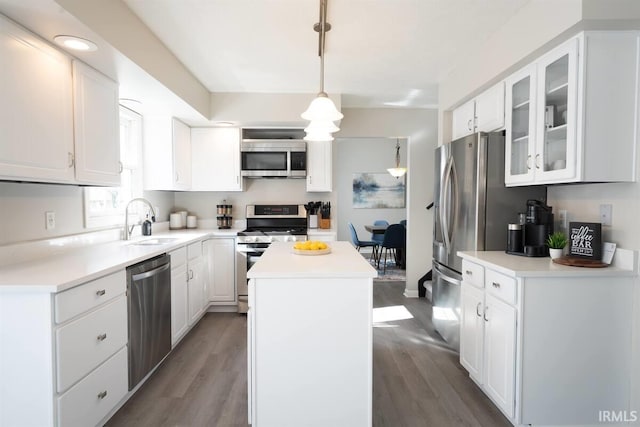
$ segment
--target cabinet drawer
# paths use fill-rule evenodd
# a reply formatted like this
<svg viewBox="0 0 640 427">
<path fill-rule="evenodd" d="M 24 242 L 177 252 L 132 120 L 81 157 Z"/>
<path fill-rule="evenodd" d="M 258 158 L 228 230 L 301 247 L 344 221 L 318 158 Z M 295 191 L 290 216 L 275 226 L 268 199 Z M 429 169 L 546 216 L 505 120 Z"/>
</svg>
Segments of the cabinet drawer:
<svg viewBox="0 0 640 427">
<path fill-rule="evenodd" d="M 202 256 L 202 242 L 198 241 L 200 242 L 189 244 L 187 247 L 187 251 L 189 261 L 190 260 Z"/>
<path fill-rule="evenodd" d="M 485 286 L 488 292 L 508 303 L 514 305 L 516 302 L 516 279 L 494 271 L 487 269 L 485 273 Z"/>
<path fill-rule="evenodd" d="M 61 323 L 72 318 L 81 313 L 89 310 L 124 293 L 126 289 L 126 276 L 125 269 L 117 272 L 86 283 L 55 295 L 55 319 L 56 323 Z"/>
<path fill-rule="evenodd" d="M 124 295 L 107 305 L 60 328 L 56 332 L 57 391 L 62 392 L 116 352 L 127 343 L 127 302 Z"/>
<path fill-rule="evenodd" d="M 175 267 L 179 266 L 186 263 L 187 257 L 187 249 L 186 247 L 182 247 L 177 249 L 170 252 L 169 254 L 171 258 L 171 264 L 172 268 Z"/>
<path fill-rule="evenodd" d="M 478 264 L 465 260 L 463 260 L 462 265 L 462 274 L 464 282 L 475 286 L 479 288 L 484 288 L 484 267 Z"/>
<path fill-rule="evenodd" d="M 123 348 L 101 366 L 57 399 L 58 426 L 73 427 L 95 426 L 115 407 L 126 394 L 128 390 L 127 346 Z"/>
</svg>

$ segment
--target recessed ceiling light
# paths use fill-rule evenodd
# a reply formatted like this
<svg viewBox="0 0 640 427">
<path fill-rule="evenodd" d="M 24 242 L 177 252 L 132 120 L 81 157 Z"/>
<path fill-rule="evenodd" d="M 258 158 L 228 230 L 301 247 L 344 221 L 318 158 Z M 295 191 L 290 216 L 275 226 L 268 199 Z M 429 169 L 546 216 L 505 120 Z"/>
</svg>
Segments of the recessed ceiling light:
<svg viewBox="0 0 640 427">
<path fill-rule="evenodd" d="M 234 126 L 235 124 L 234 122 L 226 121 L 219 121 L 214 124 L 218 126 L 227 127 Z"/>
<path fill-rule="evenodd" d="M 84 52 L 96 51 L 98 48 L 96 44 L 89 40 L 73 36 L 65 35 L 59 35 L 54 37 L 54 41 L 59 45 L 66 48 L 78 51 L 86 51 Z"/>
</svg>

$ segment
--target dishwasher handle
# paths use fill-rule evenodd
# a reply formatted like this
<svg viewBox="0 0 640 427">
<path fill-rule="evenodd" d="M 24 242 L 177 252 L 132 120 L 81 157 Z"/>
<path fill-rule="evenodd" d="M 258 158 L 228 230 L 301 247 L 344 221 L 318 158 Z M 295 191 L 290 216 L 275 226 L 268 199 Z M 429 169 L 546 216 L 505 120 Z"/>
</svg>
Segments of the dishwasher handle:
<svg viewBox="0 0 640 427">
<path fill-rule="evenodd" d="M 170 263 L 167 263 L 161 266 L 145 272 L 137 274 L 135 274 L 131 276 L 133 281 L 137 281 L 145 279 L 151 277 L 160 273 L 170 268 Z"/>
</svg>

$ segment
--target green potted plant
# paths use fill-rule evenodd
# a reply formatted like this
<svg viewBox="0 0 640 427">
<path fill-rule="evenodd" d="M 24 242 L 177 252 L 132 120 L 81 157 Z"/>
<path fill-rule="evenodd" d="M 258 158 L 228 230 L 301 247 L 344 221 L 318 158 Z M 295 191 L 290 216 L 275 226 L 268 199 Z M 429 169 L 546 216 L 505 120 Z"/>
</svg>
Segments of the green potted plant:
<svg viewBox="0 0 640 427">
<path fill-rule="evenodd" d="M 567 238 L 563 232 L 555 232 L 547 237 L 546 243 L 549 248 L 550 258 L 555 259 L 561 257 L 563 253 L 564 248 L 568 242 Z"/>
</svg>

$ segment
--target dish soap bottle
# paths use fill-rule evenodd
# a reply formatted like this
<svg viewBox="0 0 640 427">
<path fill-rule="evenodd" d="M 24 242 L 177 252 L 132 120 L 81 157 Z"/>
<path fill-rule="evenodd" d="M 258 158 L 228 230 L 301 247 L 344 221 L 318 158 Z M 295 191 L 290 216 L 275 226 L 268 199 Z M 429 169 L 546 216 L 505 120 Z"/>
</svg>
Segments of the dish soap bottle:
<svg viewBox="0 0 640 427">
<path fill-rule="evenodd" d="M 152 224 L 149 218 L 148 214 L 147 213 L 146 218 L 142 225 L 142 235 L 147 236 L 153 235 L 152 234 Z"/>
</svg>

